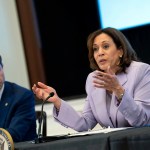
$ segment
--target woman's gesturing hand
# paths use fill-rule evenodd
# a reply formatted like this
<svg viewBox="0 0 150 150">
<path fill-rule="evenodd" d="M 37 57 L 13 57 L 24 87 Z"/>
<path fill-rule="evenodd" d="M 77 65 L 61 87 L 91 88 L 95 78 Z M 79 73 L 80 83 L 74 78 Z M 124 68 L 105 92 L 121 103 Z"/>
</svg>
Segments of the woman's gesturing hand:
<svg viewBox="0 0 150 150">
<path fill-rule="evenodd" d="M 107 73 L 100 71 L 95 71 L 94 78 L 93 82 L 95 87 L 100 88 L 104 88 L 109 91 L 113 93 L 118 97 L 122 94 L 124 93 L 124 89 L 120 83 L 119 82 L 116 75 L 112 72 L 110 68 L 109 67 Z"/>
<path fill-rule="evenodd" d="M 61 100 L 58 96 L 54 88 L 51 87 L 46 85 L 47 84 L 41 83 L 43 82 L 38 82 L 37 85 L 35 83 L 32 88 L 33 92 L 37 97 L 38 98 L 44 100 L 48 97 L 51 92 L 55 93 L 54 94 L 54 96 L 50 97 L 47 101 L 54 103 L 55 107 L 59 109 L 60 107 Z"/>
</svg>

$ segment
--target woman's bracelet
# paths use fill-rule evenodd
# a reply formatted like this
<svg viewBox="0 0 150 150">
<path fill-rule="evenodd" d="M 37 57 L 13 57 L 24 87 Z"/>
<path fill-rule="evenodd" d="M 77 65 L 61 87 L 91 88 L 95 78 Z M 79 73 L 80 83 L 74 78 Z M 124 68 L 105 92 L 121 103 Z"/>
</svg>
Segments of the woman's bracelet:
<svg viewBox="0 0 150 150">
<path fill-rule="evenodd" d="M 120 94 L 119 97 L 117 97 L 119 101 L 121 101 L 124 95 L 124 92 Z"/>
</svg>

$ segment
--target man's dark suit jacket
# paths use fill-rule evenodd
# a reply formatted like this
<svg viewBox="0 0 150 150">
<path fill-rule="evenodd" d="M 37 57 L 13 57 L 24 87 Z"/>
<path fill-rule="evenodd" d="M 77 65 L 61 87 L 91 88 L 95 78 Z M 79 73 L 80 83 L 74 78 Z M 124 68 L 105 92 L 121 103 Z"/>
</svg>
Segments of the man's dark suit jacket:
<svg viewBox="0 0 150 150">
<path fill-rule="evenodd" d="M 35 103 L 34 94 L 29 90 L 14 83 L 13 83 L 6 81 L 5 80 L 5 85 L 3 93 L 1 98 L 0 105 L 0 128 L 4 128 L 5 129 L 9 132 L 12 137 L 14 142 L 30 141 L 31 140 L 35 139 L 36 135 L 36 120 L 35 107 Z"/>
</svg>

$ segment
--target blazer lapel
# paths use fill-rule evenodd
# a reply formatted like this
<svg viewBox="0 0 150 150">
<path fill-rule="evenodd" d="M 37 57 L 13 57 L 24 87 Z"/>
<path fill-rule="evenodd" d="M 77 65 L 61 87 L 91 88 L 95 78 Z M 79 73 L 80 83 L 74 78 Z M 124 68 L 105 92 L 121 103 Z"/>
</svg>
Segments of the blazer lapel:
<svg viewBox="0 0 150 150">
<path fill-rule="evenodd" d="M 106 127 L 107 125 L 113 127 L 113 125 L 110 119 L 109 118 L 109 117 L 106 106 L 106 90 L 101 88 L 95 88 L 95 89 L 92 94 L 92 97 L 95 111 L 96 111 L 97 118 L 99 122 L 104 124 Z"/>
<path fill-rule="evenodd" d="M 116 98 L 114 94 L 112 96 L 111 104 L 110 109 L 111 107 L 110 112 L 111 118 L 113 123 L 115 126 L 116 128 L 117 126 L 117 116 L 118 108 L 116 102 Z M 124 73 L 119 74 L 117 75 L 117 79 L 118 79 L 120 84 L 123 86 L 127 81 L 127 75 Z"/>
<path fill-rule="evenodd" d="M 125 73 L 121 73 L 117 75 L 117 79 L 118 79 L 120 84 L 123 86 L 127 81 L 127 74 Z"/>
</svg>

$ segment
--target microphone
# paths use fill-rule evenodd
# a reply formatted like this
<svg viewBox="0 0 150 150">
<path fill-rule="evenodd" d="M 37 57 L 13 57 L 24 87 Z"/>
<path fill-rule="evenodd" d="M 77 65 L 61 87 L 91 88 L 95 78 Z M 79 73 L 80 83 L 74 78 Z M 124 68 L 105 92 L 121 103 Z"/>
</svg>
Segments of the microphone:
<svg viewBox="0 0 150 150">
<path fill-rule="evenodd" d="M 38 136 L 35 140 L 35 144 L 39 143 L 43 143 L 44 142 L 42 137 L 43 137 L 41 133 L 41 127 L 43 119 L 43 108 L 45 103 L 49 98 L 54 96 L 54 92 L 51 92 L 47 98 L 43 101 L 41 109 L 41 113 L 39 121 L 38 135 Z"/>
</svg>

